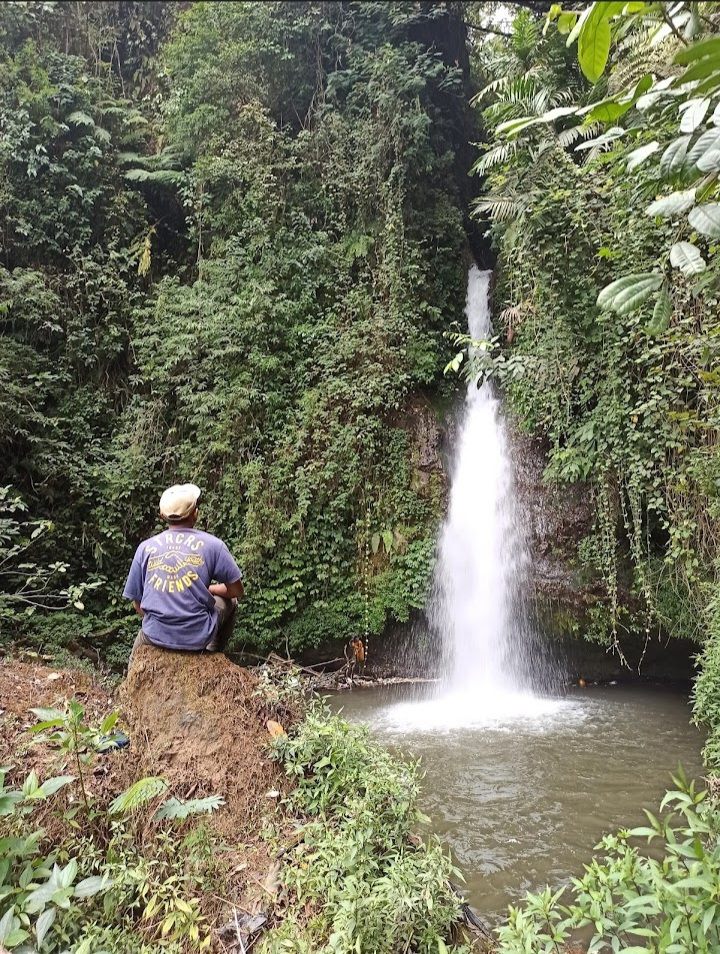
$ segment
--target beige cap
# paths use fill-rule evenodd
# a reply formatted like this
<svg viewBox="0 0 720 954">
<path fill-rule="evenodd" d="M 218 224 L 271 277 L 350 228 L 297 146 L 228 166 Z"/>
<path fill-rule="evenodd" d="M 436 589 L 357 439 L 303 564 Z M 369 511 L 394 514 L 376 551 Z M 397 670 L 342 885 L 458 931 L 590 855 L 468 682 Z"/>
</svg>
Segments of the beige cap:
<svg viewBox="0 0 720 954">
<path fill-rule="evenodd" d="M 200 488 L 193 483 L 175 485 L 165 490 L 160 499 L 159 507 L 161 516 L 169 522 L 177 522 L 188 518 L 196 508 L 201 494 Z"/>
</svg>

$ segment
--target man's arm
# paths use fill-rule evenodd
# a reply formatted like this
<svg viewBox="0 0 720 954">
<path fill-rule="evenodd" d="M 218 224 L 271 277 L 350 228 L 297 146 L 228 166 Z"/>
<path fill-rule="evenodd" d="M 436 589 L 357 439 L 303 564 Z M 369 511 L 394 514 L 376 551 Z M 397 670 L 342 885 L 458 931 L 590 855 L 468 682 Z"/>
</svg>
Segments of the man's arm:
<svg viewBox="0 0 720 954">
<path fill-rule="evenodd" d="M 228 584 L 219 583 L 211 584 L 208 589 L 212 595 L 230 599 L 234 598 L 239 599 L 243 597 L 244 591 L 242 580 L 237 580 L 236 582 Z"/>
<path fill-rule="evenodd" d="M 141 607 L 140 603 L 143 593 L 143 570 L 140 558 L 141 549 L 139 546 L 133 559 L 123 592 L 123 597 L 131 601 L 137 614 L 143 618 L 144 612 Z"/>
</svg>

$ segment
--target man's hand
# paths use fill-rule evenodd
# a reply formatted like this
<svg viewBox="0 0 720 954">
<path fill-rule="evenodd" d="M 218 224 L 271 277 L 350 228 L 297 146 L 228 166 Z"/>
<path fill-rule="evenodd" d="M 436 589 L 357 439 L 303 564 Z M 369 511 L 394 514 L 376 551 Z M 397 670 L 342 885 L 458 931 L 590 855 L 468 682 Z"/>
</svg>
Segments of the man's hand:
<svg viewBox="0 0 720 954">
<path fill-rule="evenodd" d="M 238 599 L 243 597 L 244 591 L 242 580 L 228 584 L 220 584 L 216 583 L 209 586 L 209 591 L 212 595 L 228 599 Z"/>
<path fill-rule="evenodd" d="M 136 612 L 140 617 L 144 617 L 144 612 L 139 601 L 133 600 L 133 605 Z"/>
</svg>

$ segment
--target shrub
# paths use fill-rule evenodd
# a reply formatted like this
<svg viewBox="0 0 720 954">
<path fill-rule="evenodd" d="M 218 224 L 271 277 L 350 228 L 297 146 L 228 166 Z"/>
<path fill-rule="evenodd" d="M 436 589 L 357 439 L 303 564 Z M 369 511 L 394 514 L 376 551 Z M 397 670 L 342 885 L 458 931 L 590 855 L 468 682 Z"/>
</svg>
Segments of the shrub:
<svg viewBox="0 0 720 954">
<path fill-rule="evenodd" d="M 557 954 L 576 930 L 593 928 L 588 954 L 606 950 L 614 952 L 672 954 L 716 952 L 720 947 L 720 815 L 705 791 L 696 792 L 681 774 L 673 780 L 677 788 L 666 793 L 659 818 L 646 811 L 650 825 L 605 836 L 597 847 L 604 854 L 587 865 L 583 877 L 572 879 L 570 888 L 527 895 L 524 907 L 510 907 L 507 923 L 499 930 L 499 954 Z M 643 836 L 655 844 L 652 851 L 642 852 L 632 841 Z"/>
<path fill-rule="evenodd" d="M 414 834 L 414 827 L 427 820 L 418 809 L 419 777 L 417 765 L 396 759 L 370 740 L 366 729 L 331 715 L 319 704 L 313 707 L 293 738 L 281 737 L 274 743 L 275 753 L 297 785 L 289 799 L 289 806 L 303 819 L 302 840 L 292 849 L 282 876 L 291 896 L 291 913 L 284 927 L 270 933 L 265 943 L 266 952 L 319 950 L 344 954 L 361 949 L 379 953 L 403 950 L 438 952 L 459 917 L 459 902 L 448 881 L 456 872 L 436 841 L 424 843 Z"/>
</svg>

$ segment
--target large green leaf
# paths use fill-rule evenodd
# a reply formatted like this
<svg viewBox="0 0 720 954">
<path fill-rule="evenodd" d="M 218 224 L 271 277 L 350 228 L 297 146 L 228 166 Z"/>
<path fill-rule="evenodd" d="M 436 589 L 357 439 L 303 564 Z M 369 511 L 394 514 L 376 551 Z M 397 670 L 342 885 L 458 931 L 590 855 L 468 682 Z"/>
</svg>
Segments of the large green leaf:
<svg viewBox="0 0 720 954">
<path fill-rule="evenodd" d="M 638 82 L 632 92 L 619 98 L 615 97 L 608 98 L 595 105 L 589 112 L 587 116 L 587 123 L 615 121 L 629 111 L 639 98 L 649 90 L 653 82 L 650 74 L 645 74 Z"/>
<path fill-rule="evenodd" d="M 659 149 L 659 144 L 656 140 L 637 148 L 630 153 L 627 158 L 627 171 L 632 171 L 645 161 L 651 155 Z"/>
<path fill-rule="evenodd" d="M 590 6 L 586 6 L 584 10 L 576 20 L 569 34 L 565 46 L 570 47 L 578 37 L 587 20 L 592 13 L 595 5 Z"/>
<path fill-rule="evenodd" d="M 662 197 L 653 202 L 646 210 L 646 214 L 650 216 L 659 216 L 667 218 L 675 217 L 688 211 L 695 204 L 696 190 L 692 189 L 674 192 L 668 196 Z"/>
<path fill-rule="evenodd" d="M 706 173 L 720 171 L 720 149 L 712 149 L 699 158 L 696 165 L 699 170 Z"/>
<path fill-rule="evenodd" d="M 57 913 L 57 908 L 50 907 L 41 913 L 37 920 L 35 928 L 38 948 L 42 949 L 44 940 L 48 932 L 55 920 Z"/>
<path fill-rule="evenodd" d="M 694 166 L 700 158 L 708 151 L 713 150 L 720 149 L 720 127 L 713 127 L 703 132 L 689 150 L 686 157 L 686 166 Z"/>
<path fill-rule="evenodd" d="M 73 894 L 75 898 L 89 898 L 113 886 L 113 880 L 106 875 L 100 876 L 95 875 L 86 878 L 80 881 L 75 887 Z"/>
<path fill-rule="evenodd" d="M 704 98 L 695 98 L 680 105 L 680 109 L 682 116 L 680 127 L 681 132 L 686 133 L 692 133 L 701 125 L 708 111 L 710 104 L 710 99 L 706 97 Z"/>
<path fill-rule="evenodd" d="M 639 273 L 625 276 L 611 283 L 600 291 L 597 301 L 597 306 L 606 311 L 614 311 L 619 315 L 626 315 L 637 309 L 647 298 L 660 288 L 663 282 L 663 275 L 656 273 Z"/>
<path fill-rule="evenodd" d="M 578 43 L 578 60 L 583 73 L 591 83 L 597 82 L 604 70 L 608 59 L 611 42 L 611 31 L 608 13 L 605 8 L 611 4 L 595 3 L 592 11 L 583 25 L 580 31 Z"/>
<path fill-rule="evenodd" d="M 651 320 L 647 323 L 646 328 L 647 332 L 652 335 L 658 335 L 665 331 L 669 326 L 672 314 L 672 302 L 668 293 L 666 286 L 663 286 L 658 296 L 653 312 Z"/>
<path fill-rule="evenodd" d="M 703 79 L 719 71 L 720 71 L 720 55 L 715 55 L 704 58 L 697 61 L 685 71 L 679 81 L 681 85 Z"/>
<path fill-rule="evenodd" d="M 673 266 L 680 269 L 685 275 L 689 276 L 699 274 L 705 270 L 707 266 L 699 250 L 692 243 L 681 241 L 673 245 L 670 251 L 670 261 Z"/>
<path fill-rule="evenodd" d="M 538 117 L 531 117 L 525 116 L 508 120 L 498 125 L 495 130 L 497 135 L 511 136 L 516 134 L 527 127 L 535 124 L 539 121 Z"/>
<path fill-rule="evenodd" d="M 720 37 L 714 37 L 699 42 L 678 52 L 675 57 L 675 62 L 681 65 L 685 65 L 707 56 L 716 55 L 720 55 Z"/>
<path fill-rule="evenodd" d="M 664 177 L 668 177 L 678 174 L 683 168 L 689 144 L 691 140 L 691 135 L 684 135 L 672 141 L 666 148 L 660 160 L 660 169 L 661 173 Z"/>
<path fill-rule="evenodd" d="M 698 206 L 691 211 L 689 217 L 689 222 L 692 227 L 702 234 L 714 238 L 720 238 L 720 203 L 711 203 Z"/>
</svg>

